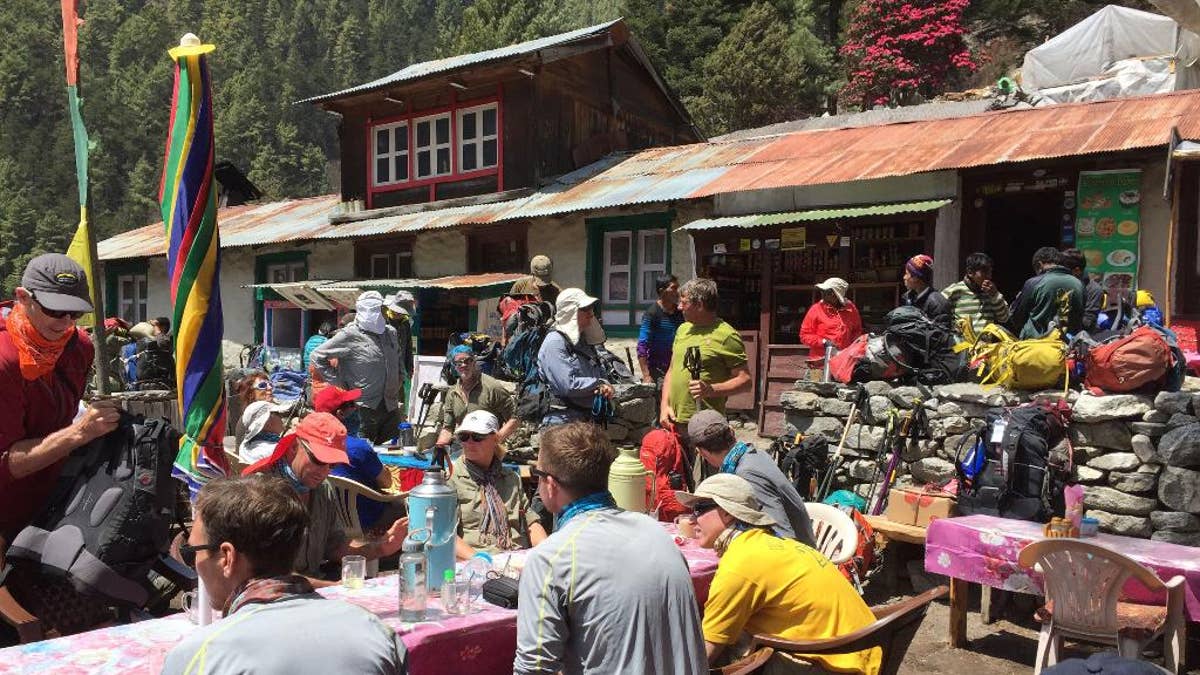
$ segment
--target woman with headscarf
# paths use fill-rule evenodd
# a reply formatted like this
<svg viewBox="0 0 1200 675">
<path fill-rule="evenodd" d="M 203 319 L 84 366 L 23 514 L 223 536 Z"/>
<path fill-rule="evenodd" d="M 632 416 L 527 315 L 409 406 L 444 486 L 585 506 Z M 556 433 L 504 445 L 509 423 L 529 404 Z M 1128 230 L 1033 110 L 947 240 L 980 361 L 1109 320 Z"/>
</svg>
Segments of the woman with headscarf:
<svg viewBox="0 0 1200 675">
<path fill-rule="evenodd" d="M 598 299 L 587 295 L 582 289 L 568 288 L 559 294 L 556 303 L 555 323 L 552 331 L 548 332 L 541 345 L 537 357 L 539 376 L 547 386 L 547 392 L 550 396 L 549 409 L 542 419 L 542 427 L 573 421 L 590 419 L 597 397 L 610 400 L 615 391 L 607 379 L 608 373 L 595 347 L 604 343 L 606 335 L 594 312 Z"/>
<path fill-rule="evenodd" d="M 808 346 L 812 354 L 824 354 L 824 343 L 829 340 L 837 350 L 846 348 L 863 333 L 861 318 L 856 306 L 847 296 L 849 285 L 844 279 L 832 277 L 815 286 L 821 291 L 821 300 L 811 306 L 804 317 L 799 334 L 801 344 Z"/>
<path fill-rule="evenodd" d="M 339 331 L 312 354 L 312 365 L 323 381 L 345 390 L 362 389 L 362 395 L 358 402 L 362 423 L 361 436 L 379 444 L 394 436 L 401 417 L 399 402 L 402 397 L 402 387 L 399 343 L 396 330 L 387 324 L 383 312 L 384 298 L 377 290 L 361 293 L 357 300 L 354 321 Z"/>
<path fill-rule="evenodd" d="M 456 555 L 461 559 L 469 559 L 478 549 L 491 553 L 532 547 L 546 537 L 546 532 L 535 518 L 526 518 L 531 503 L 523 490 L 520 477 L 501 463 L 499 420 L 487 410 L 477 410 L 466 415 L 454 433 L 463 448 L 462 456 L 454 461 L 450 484 L 457 493 L 459 516 L 459 539 L 456 545 Z"/>
<path fill-rule="evenodd" d="M 953 308 L 945 296 L 932 287 L 933 279 L 933 259 L 925 254 L 918 254 L 906 261 L 903 282 L 907 290 L 902 296 L 902 305 L 914 307 L 922 312 L 930 320 L 944 324 L 947 328 L 951 327 L 953 318 Z"/>
</svg>

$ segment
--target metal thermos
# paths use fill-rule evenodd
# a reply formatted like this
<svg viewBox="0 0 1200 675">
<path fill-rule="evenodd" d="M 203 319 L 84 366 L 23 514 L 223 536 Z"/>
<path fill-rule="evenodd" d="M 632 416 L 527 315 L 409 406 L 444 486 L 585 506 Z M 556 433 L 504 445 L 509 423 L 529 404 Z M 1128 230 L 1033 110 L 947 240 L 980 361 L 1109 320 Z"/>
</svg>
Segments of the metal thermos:
<svg viewBox="0 0 1200 675">
<path fill-rule="evenodd" d="M 446 569 L 454 570 L 455 560 L 454 552 L 457 523 L 457 494 L 446 482 L 446 475 L 439 465 L 426 471 L 423 482 L 411 490 L 408 497 L 408 510 L 410 517 L 410 530 L 428 529 L 430 534 L 426 545 L 427 569 L 427 588 L 431 591 L 440 589 Z"/>
<path fill-rule="evenodd" d="M 628 511 L 646 513 L 652 510 L 657 503 L 656 488 L 648 503 L 646 490 L 648 477 L 652 478 L 653 474 L 645 468 L 638 455 L 638 449 L 631 447 L 623 447 L 610 468 L 608 487 L 618 507 Z M 651 486 L 656 487 L 651 480 Z"/>
</svg>

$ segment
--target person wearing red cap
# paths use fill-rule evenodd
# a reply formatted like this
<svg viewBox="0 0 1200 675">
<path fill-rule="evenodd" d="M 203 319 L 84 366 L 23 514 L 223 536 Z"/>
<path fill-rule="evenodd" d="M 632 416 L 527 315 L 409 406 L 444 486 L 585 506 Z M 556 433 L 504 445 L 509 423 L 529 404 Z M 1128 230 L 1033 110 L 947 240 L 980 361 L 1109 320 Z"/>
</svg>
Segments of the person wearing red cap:
<svg viewBox="0 0 1200 675">
<path fill-rule="evenodd" d="M 407 532 L 407 520 L 397 521 L 378 542 L 361 543 L 351 542 L 340 522 L 332 486 L 326 480 L 333 466 L 350 462 L 346 450 L 346 428 L 334 415 L 324 412 L 315 412 L 306 416 L 292 432 L 282 438 L 271 456 L 244 469 L 243 476 L 259 473 L 281 477 L 294 489 L 308 512 L 310 523 L 294 565 L 295 571 L 310 578 L 314 586 L 329 586 L 336 582 L 321 580 L 321 566 L 327 562 L 338 564 L 344 556 L 354 554 L 374 559 L 390 556 L 399 551 Z"/>
<path fill-rule="evenodd" d="M 361 423 L 357 402 L 362 394 L 360 389 L 347 390 L 329 385 L 316 394 L 313 405 L 315 411 L 333 414 L 347 429 L 346 449 L 350 463 L 336 465 L 332 471 L 333 475 L 351 479 L 363 485 L 383 490 L 390 488 L 393 483 L 392 475 L 383 465 L 369 440 L 357 436 Z M 403 514 L 403 506 L 395 505 L 400 509 L 389 519 L 382 518 L 388 505 L 359 495 L 357 502 L 360 524 L 365 532 L 380 525 L 387 527 Z"/>
</svg>

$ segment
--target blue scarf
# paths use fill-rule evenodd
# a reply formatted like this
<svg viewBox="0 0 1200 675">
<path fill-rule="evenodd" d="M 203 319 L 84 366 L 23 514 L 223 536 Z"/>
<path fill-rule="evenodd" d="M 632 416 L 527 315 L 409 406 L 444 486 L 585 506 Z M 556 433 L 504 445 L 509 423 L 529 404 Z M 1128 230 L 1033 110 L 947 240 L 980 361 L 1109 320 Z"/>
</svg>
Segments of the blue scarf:
<svg viewBox="0 0 1200 675">
<path fill-rule="evenodd" d="M 278 472 L 291 486 L 300 496 L 308 493 L 311 489 L 301 481 L 292 468 L 289 461 L 285 458 L 277 462 Z"/>
<path fill-rule="evenodd" d="M 562 510 L 557 519 L 556 530 L 561 530 L 570 519 L 577 515 L 602 508 L 615 508 L 616 504 L 610 492 L 606 490 L 591 494 L 573 501 Z"/>
<path fill-rule="evenodd" d="M 263 431 L 254 436 L 252 441 L 265 441 L 275 443 L 277 444 L 281 439 L 281 435 L 279 433 Z"/>
<path fill-rule="evenodd" d="M 749 451 L 753 449 L 750 445 L 744 442 L 738 442 L 727 454 L 722 463 L 720 469 L 720 473 L 734 474 L 738 464 L 743 456 Z"/>
</svg>

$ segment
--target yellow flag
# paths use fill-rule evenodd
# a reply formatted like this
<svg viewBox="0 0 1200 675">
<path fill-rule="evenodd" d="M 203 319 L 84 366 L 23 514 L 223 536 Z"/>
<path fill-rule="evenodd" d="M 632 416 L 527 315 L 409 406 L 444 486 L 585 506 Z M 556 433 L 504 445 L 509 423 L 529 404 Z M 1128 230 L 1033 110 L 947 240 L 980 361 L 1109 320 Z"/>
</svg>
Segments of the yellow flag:
<svg viewBox="0 0 1200 675">
<path fill-rule="evenodd" d="M 67 251 L 67 256 L 76 262 L 84 269 L 88 276 L 89 286 L 100 282 L 95 273 L 90 254 L 87 213 L 86 207 L 81 207 L 80 223 Z M 94 326 L 95 319 L 93 313 L 82 315 L 77 324 L 87 326 Z"/>
</svg>

